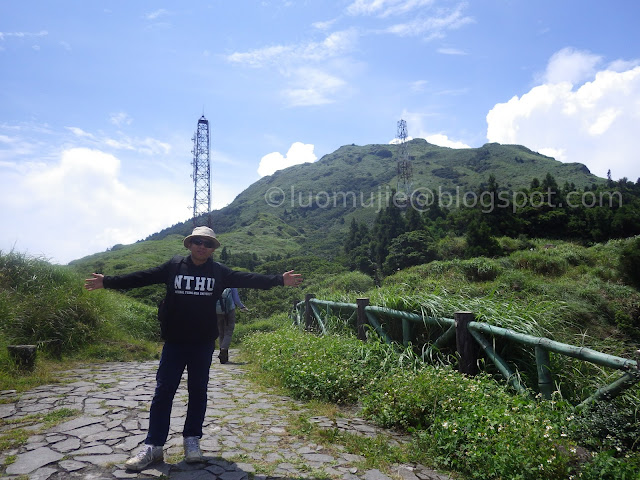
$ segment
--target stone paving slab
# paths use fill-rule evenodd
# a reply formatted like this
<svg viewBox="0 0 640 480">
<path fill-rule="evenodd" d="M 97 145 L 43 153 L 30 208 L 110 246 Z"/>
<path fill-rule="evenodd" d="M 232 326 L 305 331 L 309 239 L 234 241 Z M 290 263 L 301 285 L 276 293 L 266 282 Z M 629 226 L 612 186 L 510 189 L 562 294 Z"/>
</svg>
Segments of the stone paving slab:
<svg viewBox="0 0 640 480">
<path fill-rule="evenodd" d="M 240 364 L 212 364 L 208 407 L 201 446 L 206 461 L 191 466 L 183 461 L 181 432 L 186 412 L 186 373 L 175 397 L 169 438 L 164 450 L 164 460 L 139 473 L 126 471 L 123 466 L 125 460 L 134 453 L 144 440 L 148 423 L 148 411 L 155 385 L 156 361 L 144 362 L 119 362 L 80 366 L 74 370 L 60 373 L 60 384 L 41 386 L 19 394 L 14 391 L 0 392 L 0 418 L 5 422 L 62 408 L 78 409 L 79 416 L 47 429 L 41 424 L 28 427 L 34 432 L 25 445 L 13 450 L 0 452 L 0 477 L 37 480 L 96 479 L 121 479 L 125 478 L 187 480 L 267 480 L 300 478 L 350 480 L 450 480 L 450 478 L 418 465 L 395 465 L 387 472 L 360 469 L 365 457 L 341 452 L 340 448 L 330 451 L 290 432 L 289 420 L 292 413 L 305 412 L 305 404 L 287 397 L 256 391 Z M 316 425 L 369 436 L 386 435 L 392 444 L 404 442 L 408 438 L 369 424 L 355 415 L 335 421 L 321 416 L 310 418 Z"/>
</svg>

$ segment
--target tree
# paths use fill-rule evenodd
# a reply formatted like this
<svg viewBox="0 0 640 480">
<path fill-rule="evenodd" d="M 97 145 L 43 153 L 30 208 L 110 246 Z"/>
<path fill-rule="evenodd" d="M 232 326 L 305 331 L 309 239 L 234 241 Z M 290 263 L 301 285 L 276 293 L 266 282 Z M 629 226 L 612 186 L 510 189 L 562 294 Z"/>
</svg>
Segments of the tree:
<svg viewBox="0 0 640 480">
<path fill-rule="evenodd" d="M 383 272 L 388 275 L 397 270 L 416 265 L 427 263 L 435 260 L 436 256 L 433 239 L 426 231 L 410 231 L 400 235 L 391 241 L 388 254 L 383 265 Z"/>
<path fill-rule="evenodd" d="M 416 209 L 410 206 L 407 209 L 405 220 L 406 222 L 406 231 L 415 231 L 423 229 L 423 221 L 420 212 Z"/>
<path fill-rule="evenodd" d="M 405 231 L 405 226 L 404 219 L 399 208 L 392 204 L 378 213 L 372 231 L 372 250 L 375 264 L 382 265 L 388 253 L 388 249 L 390 244 L 393 239 Z"/>
<path fill-rule="evenodd" d="M 490 229 L 486 222 L 484 222 L 482 218 L 474 218 L 469 225 L 465 236 L 467 244 L 466 256 L 469 258 L 480 256 L 495 256 L 501 254 L 501 249 L 496 239 L 492 237 Z"/>
<path fill-rule="evenodd" d="M 359 227 L 357 222 L 355 218 L 352 218 L 346 240 L 344 246 L 344 250 L 347 255 L 355 248 L 361 244 L 358 237 L 359 231 Z"/>
<path fill-rule="evenodd" d="M 542 190 L 545 192 L 549 191 L 558 192 L 558 185 L 554 177 L 549 173 L 547 173 L 541 185 Z"/>
</svg>

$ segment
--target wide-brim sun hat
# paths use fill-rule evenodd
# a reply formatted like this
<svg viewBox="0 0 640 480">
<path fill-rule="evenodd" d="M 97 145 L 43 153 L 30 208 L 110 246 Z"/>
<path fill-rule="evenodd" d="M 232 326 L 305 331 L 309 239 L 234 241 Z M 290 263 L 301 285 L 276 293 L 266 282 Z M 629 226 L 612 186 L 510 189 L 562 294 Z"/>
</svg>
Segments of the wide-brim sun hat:
<svg viewBox="0 0 640 480">
<path fill-rule="evenodd" d="M 183 243 L 184 247 L 188 249 L 191 241 L 194 237 L 208 238 L 214 242 L 214 248 L 218 248 L 221 244 L 217 239 L 214 232 L 211 228 L 204 226 L 200 226 L 194 228 L 191 234 L 184 238 Z"/>
</svg>

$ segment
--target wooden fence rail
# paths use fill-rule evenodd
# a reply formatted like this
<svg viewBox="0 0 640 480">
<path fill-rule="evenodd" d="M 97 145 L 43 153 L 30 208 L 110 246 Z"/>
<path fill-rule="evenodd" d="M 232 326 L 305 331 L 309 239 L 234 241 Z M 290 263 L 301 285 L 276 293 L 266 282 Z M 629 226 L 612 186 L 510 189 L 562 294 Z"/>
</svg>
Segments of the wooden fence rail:
<svg viewBox="0 0 640 480">
<path fill-rule="evenodd" d="M 517 374 L 505 360 L 495 351 L 494 343 L 486 337 L 496 338 L 534 348 L 539 391 L 544 398 L 550 399 L 553 392 L 553 382 L 550 353 L 559 354 L 623 372 L 621 376 L 611 384 L 600 388 L 576 407 L 581 408 L 596 400 L 611 399 L 640 382 L 640 350 L 635 353 L 637 360 L 631 360 L 599 352 L 588 348 L 565 344 L 542 337 L 536 337 L 511 330 L 475 321 L 473 312 L 456 312 L 453 318 L 438 318 L 371 305 L 368 298 L 358 298 L 356 304 L 335 302 L 317 299 L 314 294 L 307 294 L 303 302 L 294 301 L 294 319 L 299 326 L 304 322 L 305 329 L 327 334 L 326 320 L 332 315 L 337 316 L 343 311 L 350 312 L 347 322 L 355 319 L 358 339 L 367 340 L 366 329 L 368 324 L 386 343 L 394 343 L 389 334 L 383 327 L 381 317 L 400 320 L 402 328 L 402 343 L 406 348 L 412 341 L 412 324 L 436 326 L 442 333 L 423 350 L 423 359 L 430 358 L 431 353 L 455 341 L 459 363 L 458 368 L 461 373 L 476 375 L 481 351 L 492 362 L 510 386 L 520 393 L 526 391 Z"/>
</svg>

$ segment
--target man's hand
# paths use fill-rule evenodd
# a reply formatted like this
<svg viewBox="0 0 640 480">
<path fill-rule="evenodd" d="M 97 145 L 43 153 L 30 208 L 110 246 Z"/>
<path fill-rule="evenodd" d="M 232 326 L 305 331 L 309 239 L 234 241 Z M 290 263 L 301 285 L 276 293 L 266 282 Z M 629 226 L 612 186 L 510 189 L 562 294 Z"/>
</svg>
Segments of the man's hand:
<svg viewBox="0 0 640 480">
<path fill-rule="evenodd" d="M 85 279 L 84 288 L 90 291 L 104 288 L 103 281 L 104 275 L 102 274 L 92 273 L 92 278 Z"/>
<path fill-rule="evenodd" d="M 289 271 L 288 271 L 283 274 L 283 278 L 284 286 L 291 286 L 296 287 L 300 285 L 302 283 L 303 279 L 301 274 L 297 274 L 293 273 L 294 271 L 295 270 L 291 270 Z"/>
</svg>

